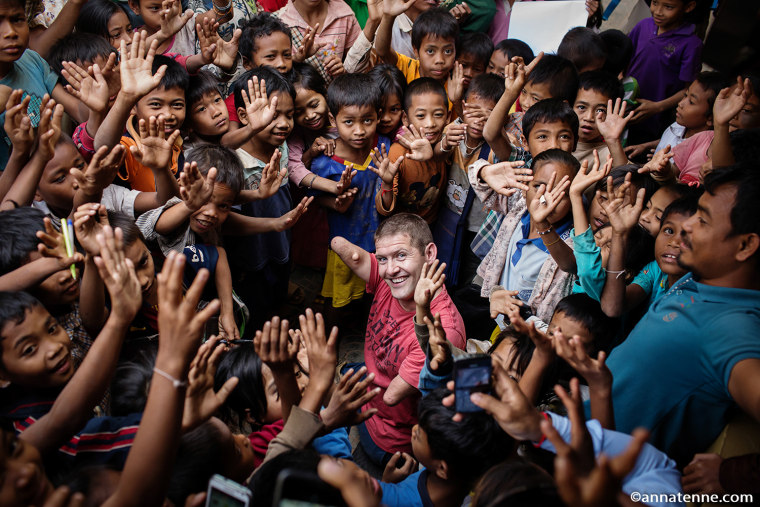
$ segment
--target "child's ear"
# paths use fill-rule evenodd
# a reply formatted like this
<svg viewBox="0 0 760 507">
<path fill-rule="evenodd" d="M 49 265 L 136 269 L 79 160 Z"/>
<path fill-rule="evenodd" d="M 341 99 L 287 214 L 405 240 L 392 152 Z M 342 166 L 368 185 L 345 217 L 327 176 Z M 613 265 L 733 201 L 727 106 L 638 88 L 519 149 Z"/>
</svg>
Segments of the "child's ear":
<svg viewBox="0 0 760 507">
<path fill-rule="evenodd" d="M 129 0 L 128 4 L 130 8 L 135 14 L 140 15 L 140 13 L 139 2 L 134 0 Z"/>
<path fill-rule="evenodd" d="M 261 426 L 261 423 L 254 418 L 251 414 L 251 413 L 250 409 L 245 409 L 245 421 L 255 427 L 257 427 Z"/>
<path fill-rule="evenodd" d="M 248 125 L 248 123 L 246 111 L 244 107 L 240 107 L 238 108 L 237 109 L 237 113 L 239 121 L 242 125 Z"/>
<path fill-rule="evenodd" d="M 409 124 L 409 120 L 406 111 L 403 111 L 402 114 L 402 123 L 403 125 L 407 125 Z"/>
<path fill-rule="evenodd" d="M 254 66 L 251 60 L 247 57 L 243 56 L 242 59 L 242 64 L 245 70 L 251 70 Z"/>
<path fill-rule="evenodd" d="M 40 195 L 38 191 L 35 191 L 34 200 L 37 201 L 44 201 L 43 197 Z"/>
<path fill-rule="evenodd" d="M 418 48 L 413 48 L 413 50 L 414 58 L 418 60 L 419 62 L 419 53 Z"/>
<path fill-rule="evenodd" d="M 697 4 L 696 0 L 691 0 L 686 4 L 684 12 L 687 13 L 689 13 L 695 9 Z"/>
<path fill-rule="evenodd" d="M 435 469 L 435 473 L 440 479 L 444 480 L 448 480 L 448 467 L 447 463 L 443 460 L 436 460 L 434 468 Z"/>
<path fill-rule="evenodd" d="M 328 119 L 331 125 L 337 125 L 337 122 L 334 116 L 331 112 L 328 112 Z"/>
<path fill-rule="evenodd" d="M 528 146 L 528 142 L 524 135 L 521 132 L 520 137 L 520 141 L 523 147 L 524 146 Z"/>
</svg>

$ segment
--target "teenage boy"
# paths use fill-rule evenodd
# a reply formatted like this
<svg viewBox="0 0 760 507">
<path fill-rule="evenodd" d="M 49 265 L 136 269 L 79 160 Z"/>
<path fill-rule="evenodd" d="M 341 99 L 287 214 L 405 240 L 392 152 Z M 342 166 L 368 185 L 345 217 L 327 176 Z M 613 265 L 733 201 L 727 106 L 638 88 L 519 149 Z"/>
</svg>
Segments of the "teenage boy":
<svg viewBox="0 0 760 507">
<path fill-rule="evenodd" d="M 393 216 L 381 223 L 375 234 L 375 255 L 341 237 L 333 237 L 330 247 L 366 285 L 368 293 L 374 294 L 365 340 L 364 355 L 368 372 L 376 374 L 373 383 L 382 392 L 367 404 L 366 408 L 375 408 L 379 411 L 360 428 L 362 446 L 373 461 L 384 465 L 395 452 L 412 452 L 412 428 L 417 421 L 417 412 L 419 373 L 425 362 L 425 353 L 420 347 L 414 330 L 415 324 L 423 325 L 424 319 L 438 313 L 449 341 L 458 348 L 463 349 L 465 345 L 465 331 L 461 317 L 442 284 L 432 285 L 428 277 L 423 277 L 423 268 L 433 263 L 437 255 L 437 249 L 428 226 L 422 218 L 406 213 Z M 432 287 L 427 308 L 416 304 L 417 294 L 425 300 L 425 288 Z"/>
</svg>

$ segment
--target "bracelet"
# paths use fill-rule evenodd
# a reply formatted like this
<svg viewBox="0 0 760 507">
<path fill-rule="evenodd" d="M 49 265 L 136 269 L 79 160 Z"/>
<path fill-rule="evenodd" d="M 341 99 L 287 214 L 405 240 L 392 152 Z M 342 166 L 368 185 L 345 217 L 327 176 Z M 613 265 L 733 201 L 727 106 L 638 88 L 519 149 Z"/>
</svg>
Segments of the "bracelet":
<svg viewBox="0 0 760 507">
<path fill-rule="evenodd" d="M 447 153 L 452 152 L 450 151 L 454 148 L 449 148 L 448 150 L 444 148 L 444 141 L 446 138 L 446 134 L 444 133 L 441 139 L 440 144 L 440 148 L 442 152 Z"/>
<path fill-rule="evenodd" d="M 393 192 L 393 188 L 387 189 L 382 189 L 381 187 L 381 199 L 386 193 L 391 192 Z"/>
<path fill-rule="evenodd" d="M 226 5 L 221 7 L 216 5 L 216 3 L 213 3 L 213 7 L 216 11 L 221 13 L 225 13 L 229 12 L 232 8 L 232 0 L 229 0 L 227 4 Z"/>
<path fill-rule="evenodd" d="M 605 269 L 604 271 L 608 274 L 614 274 L 617 276 L 614 278 L 619 279 L 624 273 L 625 275 L 626 270 L 622 270 L 618 271 L 614 270 L 609 270 Z"/>
<path fill-rule="evenodd" d="M 543 231 L 537 231 L 537 233 L 539 236 L 543 236 L 553 231 L 553 225 L 550 225 L 549 228 Z"/>
<path fill-rule="evenodd" d="M 178 389 L 183 388 L 187 386 L 187 381 L 181 381 L 175 378 L 166 372 L 154 366 L 153 371 L 156 373 L 171 381 L 174 388 Z"/>
<path fill-rule="evenodd" d="M 311 189 L 313 188 L 313 184 L 317 176 L 318 175 L 314 174 L 308 186 L 309 189 Z"/>
<path fill-rule="evenodd" d="M 538 443 L 534 443 L 535 448 L 539 448 L 547 438 L 545 434 L 542 431 L 542 436 Z M 551 418 L 550 417 L 546 412 L 541 413 L 545 420 L 551 422 Z"/>
<path fill-rule="evenodd" d="M 557 243 L 562 239 L 558 236 L 557 239 L 550 243 L 545 243 L 544 241 L 544 246 L 548 248 L 549 247 Z M 542 240 L 543 242 L 543 239 Z"/>
</svg>

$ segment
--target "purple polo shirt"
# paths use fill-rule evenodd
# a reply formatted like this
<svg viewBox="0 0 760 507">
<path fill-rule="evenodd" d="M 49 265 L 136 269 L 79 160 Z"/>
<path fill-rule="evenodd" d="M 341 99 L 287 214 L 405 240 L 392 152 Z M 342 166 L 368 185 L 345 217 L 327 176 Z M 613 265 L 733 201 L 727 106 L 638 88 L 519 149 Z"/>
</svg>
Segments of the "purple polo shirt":
<svg viewBox="0 0 760 507">
<path fill-rule="evenodd" d="M 659 101 L 671 96 L 688 85 L 696 76 L 701 66 L 702 41 L 695 35 L 695 28 L 693 24 L 685 24 L 678 28 L 659 35 L 653 18 L 647 18 L 638 23 L 628 35 L 634 46 L 634 53 L 627 74 L 637 79 L 640 89 L 640 97 L 648 100 Z"/>
</svg>

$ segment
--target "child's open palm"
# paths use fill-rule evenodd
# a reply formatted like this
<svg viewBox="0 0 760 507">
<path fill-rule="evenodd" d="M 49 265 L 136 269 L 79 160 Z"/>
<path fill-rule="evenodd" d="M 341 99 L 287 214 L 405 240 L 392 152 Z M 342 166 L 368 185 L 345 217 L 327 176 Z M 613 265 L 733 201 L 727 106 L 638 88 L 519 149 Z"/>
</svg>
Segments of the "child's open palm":
<svg viewBox="0 0 760 507">
<path fill-rule="evenodd" d="M 112 229 L 110 225 L 105 225 L 96 237 L 100 247 L 99 255 L 94 258 L 95 264 L 113 302 L 111 315 L 118 318 L 121 323 L 130 323 L 134 319 L 142 305 L 142 288 L 132 262 L 126 255 L 124 251 L 122 230 L 118 228 Z"/>
<path fill-rule="evenodd" d="M 163 0 L 162 7 L 159 34 L 162 40 L 168 40 L 181 30 L 194 16 L 193 10 L 189 9 L 183 12 L 182 9 L 182 4 L 180 0 Z"/>
<path fill-rule="evenodd" d="M 611 372 L 605 363 L 606 355 L 605 351 L 599 351 L 597 359 L 591 358 L 585 348 L 579 336 L 567 337 L 558 329 L 554 331 L 553 336 L 555 349 L 558 356 L 564 360 L 584 378 L 592 389 L 602 389 L 609 390 L 612 385 L 612 376 Z"/>
<path fill-rule="evenodd" d="M 308 26 L 306 34 L 304 34 L 300 45 L 293 48 L 292 56 L 293 62 L 302 62 L 315 54 L 318 48 L 314 47 L 314 43 L 316 35 L 319 31 L 320 24 L 318 22 L 314 27 Z"/>
<path fill-rule="evenodd" d="M 118 144 L 109 150 L 108 146 L 102 146 L 96 151 L 87 167 L 83 171 L 75 167 L 70 169 L 70 173 L 74 178 L 80 190 L 87 196 L 93 196 L 98 195 L 108 186 L 113 182 L 118 170 L 124 159 L 126 152 L 125 148 L 120 144 Z"/>
<path fill-rule="evenodd" d="M 409 125 L 405 132 L 398 137 L 398 142 L 407 149 L 412 152 L 405 157 L 417 161 L 426 161 L 431 159 L 434 155 L 433 148 L 429 141 L 424 136 L 424 126 L 418 130 L 414 125 Z"/>
<path fill-rule="evenodd" d="M 446 267 L 446 263 L 439 263 L 437 258 L 430 263 L 426 262 L 423 265 L 420 277 L 415 288 L 414 297 L 415 304 L 420 307 L 428 308 L 432 301 L 438 293 L 445 282 L 446 276 L 444 273 Z"/>
<path fill-rule="evenodd" d="M 611 170 L 613 162 L 611 156 L 604 165 L 601 165 L 597 150 L 593 150 L 594 161 L 592 166 L 589 170 L 589 163 L 587 159 L 583 161 L 579 170 L 573 179 L 570 186 L 570 194 L 580 196 L 588 189 L 604 178 L 606 178 Z"/>
<path fill-rule="evenodd" d="M 373 164 L 369 166 L 370 170 L 377 174 L 386 185 L 392 185 L 396 175 L 404 158 L 403 154 L 395 162 L 391 163 L 387 153 L 385 144 L 383 143 L 380 150 L 374 148 L 371 154 Z"/>
<path fill-rule="evenodd" d="M 77 241 L 84 249 L 87 254 L 91 256 L 99 255 L 100 251 L 100 245 L 97 240 L 97 235 L 101 233 L 104 226 L 109 224 L 107 211 L 104 205 L 97 203 L 87 203 L 80 206 L 74 213 L 73 224 Z"/>
<path fill-rule="evenodd" d="M 430 349 L 432 357 L 430 361 L 430 367 L 432 371 L 437 371 L 437 369 L 451 358 L 451 353 L 445 331 L 442 325 L 440 317 L 440 313 L 436 313 L 432 321 L 427 315 L 423 317 L 423 321 L 427 327 L 429 336 L 428 345 Z M 426 349 L 421 345 L 423 351 Z"/>
<path fill-rule="evenodd" d="M 92 65 L 92 76 L 84 69 L 73 62 L 62 62 L 62 76 L 70 83 L 66 85 L 66 91 L 78 99 L 92 111 L 102 113 L 106 111 L 110 95 L 109 85 L 104 77 L 98 64 Z"/>
<path fill-rule="evenodd" d="M 62 105 L 58 104 L 46 94 L 43 98 L 40 108 L 41 116 L 38 128 L 38 139 L 37 154 L 45 160 L 50 160 L 54 157 L 55 151 L 55 147 L 61 134 L 61 125 L 64 109 Z"/>
<path fill-rule="evenodd" d="M 546 222 L 551 214 L 557 207 L 565 195 L 567 190 L 570 186 L 570 180 L 568 175 L 564 176 L 559 182 L 555 184 L 556 176 L 556 172 L 551 175 L 547 184 L 541 185 L 533 199 L 528 205 L 528 210 L 533 221 L 537 223 L 541 223 Z"/>
<path fill-rule="evenodd" d="M 480 178 L 488 184 L 490 188 L 499 194 L 509 197 L 519 190 L 528 191 L 527 183 L 533 180 L 533 173 L 532 169 L 525 167 L 524 161 L 512 161 L 487 165 L 482 168 L 480 174 Z"/>
<path fill-rule="evenodd" d="M 645 189 L 640 189 L 635 197 L 633 194 L 633 187 L 631 183 L 631 173 L 626 175 L 625 182 L 614 190 L 612 177 L 608 177 L 607 184 L 607 188 L 608 196 L 615 196 L 604 202 L 598 199 L 599 191 L 597 191 L 597 200 L 600 201 L 603 209 L 607 215 L 614 232 L 619 233 L 626 233 L 632 229 L 638 223 L 644 204 Z"/>
<path fill-rule="evenodd" d="M 338 327 L 333 327 L 328 337 L 326 333 L 324 319 L 320 313 L 314 314 L 311 309 L 307 308 L 304 315 L 299 316 L 300 331 L 308 355 L 310 376 L 310 384 L 314 382 L 326 387 L 332 384 L 337 360 L 337 347 Z"/>
<path fill-rule="evenodd" d="M 633 116 L 633 110 L 626 115 L 626 102 L 618 97 L 613 105 L 611 98 L 608 102 L 606 115 L 600 111 L 596 113 L 596 124 L 600 133 L 605 140 L 619 140 L 626 126 Z"/>
<path fill-rule="evenodd" d="M 28 95 L 22 99 L 24 92 L 22 89 L 16 89 L 11 92 L 5 106 L 6 113 L 4 127 L 6 134 L 10 140 L 15 152 L 28 154 L 33 146 L 35 139 L 35 133 L 27 112 L 32 95 Z"/>
<path fill-rule="evenodd" d="M 160 66 L 154 75 L 152 71 L 152 65 L 158 45 L 158 40 L 153 40 L 146 52 L 146 40 L 147 34 L 144 30 L 134 34 L 131 46 L 127 49 L 125 41 L 121 40 L 120 55 L 121 59 L 120 63 L 121 93 L 133 99 L 137 100 L 158 86 L 166 71 L 166 65 Z"/>
<path fill-rule="evenodd" d="M 276 148 L 270 160 L 262 170 L 261 177 L 258 188 L 260 199 L 265 199 L 275 194 L 279 189 L 287 173 L 287 168 L 280 168 L 281 164 L 281 152 Z"/>
<path fill-rule="evenodd" d="M 741 77 L 737 77 L 737 82 L 734 86 L 722 89 L 716 98 L 713 107 L 713 122 L 717 125 L 726 125 L 743 109 L 753 92 L 749 78 L 742 81 Z"/>
<path fill-rule="evenodd" d="M 505 78 L 505 92 L 516 96 L 521 92 L 530 74 L 542 57 L 544 53 L 540 52 L 529 65 L 525 65 L 522 57 L 517 56 L 512 58 L 510 62 L 506 65 L 504 70 Z"/>
<path fill-rule="evenodd" d="M 380 392 L 380 388 L 369 389 L 375 377 L 374 372 L 366 376 L 367 368 L 363 366 L 357 370 L 349 369 L 341 378 L 333 391 L 326 408 L 320 412 L 320 416 L 328 430 L 344 426 L 348 427 L 360 424 L 379 411 L 375 408 L 360 412 L 361 407 L 365 405 Z"/>
<path fill-rule="evenodd" d="M 554 344 L 552 337 L 536 328 L 534 323 L 527 323 L 522 317 L 519 312 L 519 308 L 512 306 L 506 314 L 512 327 L 518 332 L 529 336 L 535 347 L 534 356 L 549 359 L 553 359 L 555 355 Z"/>
<path fill-rule="evenodd" d="M 228 42 L 221 38 L 217 32 L 219 24 L 208 18 L 203 18 L 202 23 L 196 25 L 196 31 L 204 60 L 209 63 L 211 63 L 226 71 L 230 71 L 234 66 L 238 54 L 239 40 L 242 34 L 242 30 L 236 28 L 230 41 Z"/>
<path fill-rule="evenodd" d="M 191 163 L 185 163 L 184 170 L 180 177 L 180 195 L 185 205 L 191 212 L 195 212 L 205 205 L 212 198 L 217 172 L 216 168 L 210 168 L 205 178 L 200 172 L 195 161 Z"/>
<path fill-rule="evenodd" d="M 352 181 L 353 177 L 357 175 L 357 172 L 354 168 L 353 163 L 349 163 L 345 168 L 340 178 L 336 184 L 336 193 L 340 195 L 349 189 Z"/>
<path fill-rule="evenodd" d="M 167 139 L 165 129 L 165 121 L 162 114 L 157 117 L 151 116 L 147 122 L 143 119 L 139 120 L 138 127 L 140 138 L 136 146 L 131 146 L 130 150 L 133 156 L 143 165 L 153 170 L 159 170 L 168 168 L 171 162 L 173 146 L 180 134 L 180 130 L 173 130 Z"/>
<path fill-rule="evenodd" d="M 248 92 L 246 93 L 245 89 L 241 90 L 241 94 L 246 112 L 249 128 L 254 131 L 258 131 L 264 128 L 271 123 L 275 116 L 278 102 L 278 97 L 274 96 L 269 100 L 266 89 L 266 83 L 264 79 L 260 80 L 255 76 L 250 80 L 248 80 Z"/>
<path fill-rule="evenodd" d="M 314 198 L 312 195 L 311 197 L 304 197 L 296 207 L 279 218 L 278 223 L 275 228 L 275 231 L 280 232 L 292 228 L 298 221 L 301 217 L 308 209 L 309 203 L 310 205 Z"/>
<path fill-rule="evenodd" d="M 456 102 L 462 99 L 464 92 L 464 82 L 465 78 L 462 64 L 456 61 L 448 79 L 447 86 L 447 91 L 449 99 L 453 102 Z"/>
<path fill-rule="evenodd" d="M 353 203 L 358 193 L 358 188 L 350 188 L 342 193 L 336 196 L 334 203 L 334 210 L 340 213 L 345 213 L 350 207 Z"/>
<path fill-rule="evenodd" d="M 415 0 L 383 0 L 383 13 L 388 16 L 396 17 L 405 12 L 415 3 Z"/>
<path fill-rule="evenodd" d="M 650 161 L 648 161 L 645 165 L 638 169 L 638 173 L 649 173 L 657 179 L 666 179 L 671 170 L 671 160 L 674 156 L 669 145 L 666 146 L 653 155 Z"/>
<path fill-rule="evenodd" d="M 61 269 L 66 269 L 72 264 L 83 262 L 84 258 L 81 253 L 75 252 L 72 256 L 68 256 L 63 236 L 62 234 L 53 228 L 52 223 L 47 216 L 44 220 L 45 231 L 37 231 L 36 236 L 40 241 L 37 247 L 39 253 L 44 257 L 57 259 Z"/>
<path fill-rule="evenodd" d="M 272 320 L 265 323 L 262 330 L 256 332 L 253 343 L 255 352 L 261 359 L 265 363 L 273 370 L 292 371 L 298 348 L 298 343 L 290 339 L 289 332 L 289 325 L 288 321 L 275 316 Z"/>
</svg>

